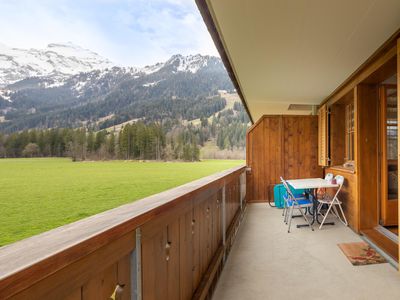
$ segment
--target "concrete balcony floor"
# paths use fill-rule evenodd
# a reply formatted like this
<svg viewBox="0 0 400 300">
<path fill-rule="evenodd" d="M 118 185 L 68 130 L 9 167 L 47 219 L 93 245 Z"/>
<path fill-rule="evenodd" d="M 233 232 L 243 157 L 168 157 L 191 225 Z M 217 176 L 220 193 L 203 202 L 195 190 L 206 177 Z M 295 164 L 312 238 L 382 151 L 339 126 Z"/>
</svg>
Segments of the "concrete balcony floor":
<svg viewBox="0 0 400 300">
<path fill-rule="evenodd" d="M 293 219 L 291 234 L 287 232 L 287 227 L 283 222 L 280 210 L 270 207 L 266 204 L 249 204 L 247 208 L 246 214 L 233 247 L 218 283 L 213 299 L 217 300 L 254 299 L 359 299 L 379 299 L 383 300 L 400 298 L 400 275 L 395 268 L 388 263 L 363 266 L 353 266 L 344 255 L 336 244 L 346 242 L 361 241 L 361 238 L 350 229 L 338 222 L 333 226 L 327 226 L 320 230 L 316 226 L 314 233 L 308 228 L 296 228 L 295 224 L 303 223 L 305 219 L 297 218 Z"/>
</svg>

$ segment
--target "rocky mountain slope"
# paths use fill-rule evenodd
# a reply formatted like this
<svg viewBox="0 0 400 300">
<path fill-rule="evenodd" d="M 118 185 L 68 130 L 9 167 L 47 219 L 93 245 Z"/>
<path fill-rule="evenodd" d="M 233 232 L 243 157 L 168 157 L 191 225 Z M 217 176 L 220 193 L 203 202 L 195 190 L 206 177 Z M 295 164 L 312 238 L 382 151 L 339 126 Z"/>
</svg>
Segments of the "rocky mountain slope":
<svg viewBox="0 0 400 300">
<path fill-rule="evenodd" d="M 49 44 L 45 49 L 22 49 L 9 47 L 0 43 L 0 87 L 31 77 L 44 76 L 51 76 L 55 78 L 65 78 L 71 75 L 91 71 L 95 69 L 103 69 L 111 67 L 114 65 L 110 60 L 102 57 L 96 53 L 71 43 L 62 44 L 58 43 Z"/>
<path fill-rule="evenodd" d="M 0 81 L 7 84 L 0 89 L 0 131 L 11 132 L 32 128 L 77 127 L 83 126 L 100 129 L 112 126 L 134 119 L 140 119 L 145 121 L 190 120 L 207 117 L 223 109 L 226 103 L 218 91 L 222 90 L 233 91 L 233 86 L 220 59 L 216 57 L 197 55 L 175 55 L 166 61 L 142 68 L 113 66 L 111 62 L 90 51 L 71 44 L 51 44 L 44 50 L 23 50 L 0 47 Z"/>
</svg>

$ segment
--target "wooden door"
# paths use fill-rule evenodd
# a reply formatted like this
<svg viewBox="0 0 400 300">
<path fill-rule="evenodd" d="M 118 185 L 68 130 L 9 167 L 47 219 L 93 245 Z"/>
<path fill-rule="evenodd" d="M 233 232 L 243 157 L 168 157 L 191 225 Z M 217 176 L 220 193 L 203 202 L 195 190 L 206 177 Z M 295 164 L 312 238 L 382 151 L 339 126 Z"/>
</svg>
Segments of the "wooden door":
<svg viewBox="0 0 400 300">
<path fill-rule="evenodd" d="M 381 190 L 380 213 L 380 223 L 385 226 L 398 225 L 398 153 L 398 133 L 397 102 L 397 89 L 396 85 L 383 85 L 380 89 L 380 136 L 381 158 L 380 162 L 381 176 Z"/>
</svg>

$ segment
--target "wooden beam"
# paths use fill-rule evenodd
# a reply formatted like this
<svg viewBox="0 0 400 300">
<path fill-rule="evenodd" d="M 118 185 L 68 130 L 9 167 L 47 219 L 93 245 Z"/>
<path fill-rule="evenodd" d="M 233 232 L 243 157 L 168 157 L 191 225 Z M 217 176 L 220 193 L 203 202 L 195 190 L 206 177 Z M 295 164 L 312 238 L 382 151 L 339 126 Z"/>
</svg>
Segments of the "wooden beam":
<svg viewBox="0 0 400 300">
<path fill-rule="evenodd" d="M 355 146 L 356 144 L 356 162 L 358 178 L 357 178 L 360 215 L 360 229 L 369 229 L 373 228 L 379 224 L 378 207 L 377 201 L 378 195 L 378 89 L 376 85 L 359 84 L 355 90 L 355 105 L 356 137 Z"/>
<path fill-rule="evenodd" d="M 367 60 L 368 63 L 363 64 L 362 67 L 355 72 L 341 85 L 330 95 L 320 104 L 322 105 L 326 103 L 330 106 L 339 100 L 370 76 L 385 64 L 395 57 L 397 52 L 397 48 L 394 44 L 392 47 L 388 49 L 384 48 L 385 49 L 381 50 L 385 52 L 379 52 L 375 58 L 371 60 Z"/>
<path fill-rule="evenodd" d="M 333 104 L 340 99 L 357 86 L 357 85 L 365 80 L 381 67 L 392 59 L 396 57 L 397 51 L 397 39 L 400 38 L 400 29 L 399 29 L 382 45 L 356 70 L 340 85 L 327 97 L 322 101 L 320 105 L 326 104 L 327 102 L 328 106 Z"/>
<path fill-rule="evenodd" d="M 398 38 L 397 41 L 397 106 L 398 120 L 400 120 L 400 88 L 399 90 L 400 84 L 400 38 Z M 398 159 L 400 160 L 399 148 L 400 146 L 400 140 L 398 137 Z M 398 223 L 400 226 L 400 205 L 398 205 L 398 208 L 399 212 L 398 214 L 399 218 Z M 400 242 L 398 251 L 399 249 L 398 257 L 400 257 Z M 400 189 L 400 181 L 398 181 L 398 186 Z M 400 233 L 399 235 L 399 241 L 400 239 Z"/>
</svg>

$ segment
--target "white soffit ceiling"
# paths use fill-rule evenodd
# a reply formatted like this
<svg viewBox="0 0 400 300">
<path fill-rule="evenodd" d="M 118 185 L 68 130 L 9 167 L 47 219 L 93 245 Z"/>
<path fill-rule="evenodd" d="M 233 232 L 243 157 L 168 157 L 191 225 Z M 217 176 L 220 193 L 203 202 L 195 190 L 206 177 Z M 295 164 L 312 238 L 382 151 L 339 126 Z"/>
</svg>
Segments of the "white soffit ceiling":
<svg viewBox="0 0 400 300">
<path fill-rule="evenodd" d="M 218 30 L 244 96 L 254 120 L 265 114 L 303 114 L 308 112 L 286 110 L 290 104 L 318 104 L 331 93 L 361 65 L 393 34 L 400 28 L 400 0 L 261 0 L 244 1 L 240 0 L 207 0 L 208 7 Z"/>
</svg>

